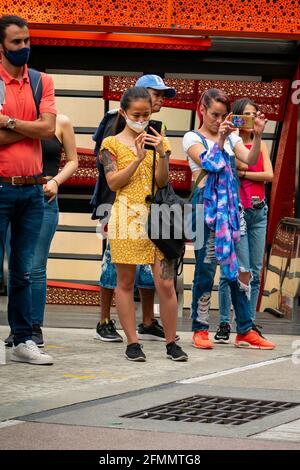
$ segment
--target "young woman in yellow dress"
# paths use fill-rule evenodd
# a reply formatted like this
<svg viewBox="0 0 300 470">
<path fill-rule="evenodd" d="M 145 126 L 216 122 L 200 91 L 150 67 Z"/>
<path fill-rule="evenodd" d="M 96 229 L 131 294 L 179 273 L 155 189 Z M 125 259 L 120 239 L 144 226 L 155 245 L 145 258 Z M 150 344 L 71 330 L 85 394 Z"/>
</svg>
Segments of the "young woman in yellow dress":
<svg viewBox="0 0 300 470">
<path fill-rule="evenodd" d="M 154 135 L 147 134 L 146 131 L 151 114 L 151 98 L 147 89 L 142 87 L 132 87 L 124 93 L 121 100 L 119 114 L 125 119 L 126 123 L 124 130 L 103 140 L 100 153 L 108 185 L 112 191 L 116 192 L 116 196 L 108 226 L 108 237 L 110 242 L 112 261 L 116 265 L 117 275 L 116 305 L 119 318 L 128 342 L 125 355 L 128 360 L 143 362 L 147 359 L 138 341 L 136 330 L 134 298 L 133 294 L 136 266 L 142 264 L 151 264 L 160 304 L 161 317 L 166 339 L 167 357 L 176 361 L 187 361 L 187 354 L 175 343 L 177 311 L 177 301 L 173 278 L 174 274 L 174 263 L 165 259 L 163 255 L 147 236 L 144 228 L 149 208 L 145 197 L 151 193 L 151 188 L 153 161 L 153 151 L 144 149 L 145 144 L 153 146 L 156 150 L 156 159 L 155 182 L 157 187 L 162 187 L 167 184 L 169 177 L 169 164 L 168 159 L 170 151 L 168 140 L 153 129 Z"/>
</svg>

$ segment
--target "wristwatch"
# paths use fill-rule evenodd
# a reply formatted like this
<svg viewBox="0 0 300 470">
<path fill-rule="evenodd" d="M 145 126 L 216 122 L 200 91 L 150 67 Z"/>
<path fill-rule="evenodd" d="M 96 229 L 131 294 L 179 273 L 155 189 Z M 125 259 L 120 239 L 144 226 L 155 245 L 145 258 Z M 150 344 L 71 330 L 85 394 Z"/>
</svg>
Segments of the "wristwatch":
<svg viewBox="0 0 300 470">
<path fill-rule="evenodd" d="M 14 118 L 9 117 L 7 122 L 6 124 L 6 128 L 10 129 L 14 129 L 16 126 L 16 119 Z"/>
</svg>

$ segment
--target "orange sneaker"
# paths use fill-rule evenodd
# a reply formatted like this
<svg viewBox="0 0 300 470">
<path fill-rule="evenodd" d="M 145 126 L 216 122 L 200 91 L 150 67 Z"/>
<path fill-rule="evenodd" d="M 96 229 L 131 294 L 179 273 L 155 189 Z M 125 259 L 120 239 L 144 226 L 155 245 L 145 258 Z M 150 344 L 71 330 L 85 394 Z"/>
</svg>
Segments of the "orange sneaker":
<svg viewBox="0 0 300 470">
<path fill-rule="evenodd" d="M 276 345 L 270 341 L 269 341 L 262 337 L 256 332 L 258 331 L 250 330 L 246 334 L 240 335 L 242 334 L 237 334 L 235 342 L 235 346 L 241 348 L 246 348 L 259 349 L 270 350 L 275 349 Z"/>
<path fill-rule="evenodd" d="M 204 349 L 211 349 L 213 348 L 213 344 L 211 340 L 209 340 L 208 331 L 209 330 L 198 330 L 193 333 L 193 339 L 192 337 L 193 345 L 195 348 Z"/>
</svg>

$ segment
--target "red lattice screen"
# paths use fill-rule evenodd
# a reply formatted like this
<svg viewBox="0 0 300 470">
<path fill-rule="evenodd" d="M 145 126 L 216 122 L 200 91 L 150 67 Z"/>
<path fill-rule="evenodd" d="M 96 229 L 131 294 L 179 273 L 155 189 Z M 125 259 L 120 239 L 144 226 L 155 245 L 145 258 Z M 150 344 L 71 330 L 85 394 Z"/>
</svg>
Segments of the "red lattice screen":
<svg viewBox="0 0 300 470">
<path fill-rule="evenodd" d="M 202 93 L 209 88 L 219 88 L 225 91 L 230 98 L 231 102 L 238 98 L 247 97 L 252 99 L 260 105 L 260 110 L 265 113 L 268 119 L 278 121 L 282 120 L 289 86 L 289 80 L 283 79 L 275 79 L 270 82 L 236 81 L 200 80 L 176 79 L 164 79 L 166 84 L 175 88 L 177 93 L 175 99 L 165 100 L 164 105 L 169 107 L 182 109 L 195 110 L 199 99 Z M 134 86 L 137 77 L 105 76 L 104 80 L 103 95 L 104 99 L 109 100 L 119 101 L 124 91 L 129 87 Z"/>
<path fill-rule="evenodd" d="M 29 22 L 40 27 L 62 28 L 71 30 L 119 31 L 151 33 L 205 35 L 268 37 L 296 39 L 300 38 L 299 0 L 230 0 L 226 2 L 218 0 L 167 0 L 163 2 L 159 0 L 107 0 L 103 1 L 79 0 L 25 0 L 1 0 L 0 14 L 11 13 L 20 15 L 27 18 Z"/>
</svg>

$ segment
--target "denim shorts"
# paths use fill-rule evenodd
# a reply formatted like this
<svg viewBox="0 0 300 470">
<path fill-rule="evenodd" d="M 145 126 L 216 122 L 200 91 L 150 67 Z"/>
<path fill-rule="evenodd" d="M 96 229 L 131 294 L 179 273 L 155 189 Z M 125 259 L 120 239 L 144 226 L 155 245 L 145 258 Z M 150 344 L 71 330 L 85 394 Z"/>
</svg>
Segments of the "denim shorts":
<svg viewBox="0 0 300 470">
<path fill-rule="evenodd" d="M 110 246 L 109 242 L 103 255 L 101 274 L 99 283 L 101 287 L 109 289 L 115 289 L 117 284 L 117 276 L 115 264 L 112 263 L 111 258 Z M 150 265 L 138 265 L 136 270 L 135 285 L 136 288 L 155 289 L 153 277 L 152 270 Z"/>
</svg>

